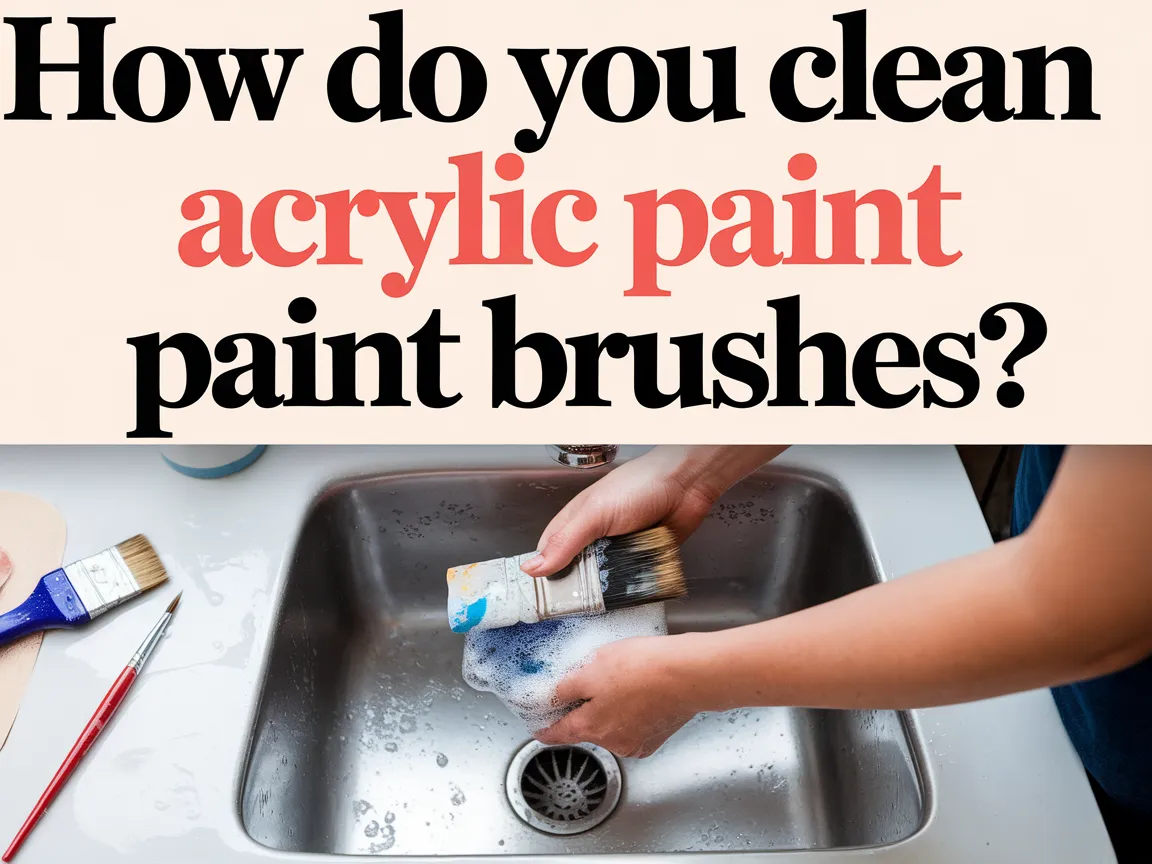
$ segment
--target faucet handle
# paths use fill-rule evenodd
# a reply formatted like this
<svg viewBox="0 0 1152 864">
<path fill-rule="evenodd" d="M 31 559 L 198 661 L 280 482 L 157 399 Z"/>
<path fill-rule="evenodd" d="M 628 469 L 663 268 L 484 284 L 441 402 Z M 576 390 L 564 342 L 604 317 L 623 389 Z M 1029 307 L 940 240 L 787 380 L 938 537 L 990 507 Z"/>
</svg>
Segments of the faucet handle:
<svg viewBox="0 0 1152 864">
<path fill-rule="evenodd" d="M 610 463 L 615 459 L 620 445 L 545 445 L 551 458 L 558 463 L 565 466 L 582 469 L 600 467 Z"/>
</svg>

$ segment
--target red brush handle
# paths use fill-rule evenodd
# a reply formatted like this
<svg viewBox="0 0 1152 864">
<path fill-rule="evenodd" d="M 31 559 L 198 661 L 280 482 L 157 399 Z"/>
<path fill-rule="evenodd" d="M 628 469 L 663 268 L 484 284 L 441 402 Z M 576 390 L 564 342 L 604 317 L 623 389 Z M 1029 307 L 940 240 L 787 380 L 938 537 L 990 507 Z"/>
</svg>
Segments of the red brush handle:
<svg viewBox="0 0 1152 864">
<path fill-rule="evenodd" d="M 123 671 L 109 690 L 77 740 L 10 845 L 0 860 L 6 862 L 10 861 L 59 792 L 84 756 L 112 717 L 137 678 L 137 670 L 130 666 Z"/>
</svg>

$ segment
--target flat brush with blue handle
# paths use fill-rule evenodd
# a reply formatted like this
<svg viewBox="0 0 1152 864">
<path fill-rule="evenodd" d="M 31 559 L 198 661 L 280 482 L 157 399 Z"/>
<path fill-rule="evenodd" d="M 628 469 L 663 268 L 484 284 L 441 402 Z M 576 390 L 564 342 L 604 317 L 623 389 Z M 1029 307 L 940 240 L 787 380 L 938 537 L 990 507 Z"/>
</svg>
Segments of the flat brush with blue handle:
<svg viewBox="0 0 1152 864">
<path fill-rule="evenodd" d="M 31 633 L 54 629 L 70 629 L 84 625 L 104 612 L 166 581 L 167 574 L 154 548 L 143 535 L 137 535 L 109 549 L 56 570 L 44 576 L 23 603 L 0 616 L 0 648 Z"/>
</svg>

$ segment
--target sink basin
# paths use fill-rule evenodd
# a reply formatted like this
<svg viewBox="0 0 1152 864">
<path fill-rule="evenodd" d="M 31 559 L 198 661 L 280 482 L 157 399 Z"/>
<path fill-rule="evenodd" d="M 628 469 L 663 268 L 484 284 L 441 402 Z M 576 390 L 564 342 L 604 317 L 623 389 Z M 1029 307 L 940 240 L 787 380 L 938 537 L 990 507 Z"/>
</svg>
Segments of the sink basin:
<svg viewBox="0 0 1152 864">
<path fill-rule="evenodd" d="M 273 849 L 293 852 L 398 855 L 467 855 L 844 849 L 892 844 L 917 832 L 928 808 L 916 734 L 907 717 L 897 712 L 851 712 L 771 708 L 698 716 L 648 760 L 619 760 L 619 801 L 611 815 L 584 833 L 556 836 L 522 821 L 506 795 L 506 776 L 530 736 L 493 695 L 470 690 L 461 679 L 462 638 L 447 629 L 444 576 L 447 567 L 530 550 L 552 514 L 599 473 L 544 468 L 538 471 L 476 471 L 399 474 L 337 483 L 316 499 L 302 524 L 265 665 L 240 802 L 243 825 L 253 840 Z M 816 476 L 768 469 L 732 489 L 683 549 L 692 588 L 689 598 L 667 606 L 672 632 L 714 630 L 764 620 L 836 598 L 878 581 L 875 565 L 851 508 L 835 486 Z"/>
</svg>

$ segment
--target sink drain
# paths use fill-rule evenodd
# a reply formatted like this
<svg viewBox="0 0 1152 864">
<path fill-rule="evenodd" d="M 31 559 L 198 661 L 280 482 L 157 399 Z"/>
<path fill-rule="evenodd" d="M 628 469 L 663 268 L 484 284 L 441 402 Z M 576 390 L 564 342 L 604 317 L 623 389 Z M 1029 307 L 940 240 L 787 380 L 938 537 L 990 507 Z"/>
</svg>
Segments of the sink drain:
<svg viewBox="0 0 1152 864">
<path fill-rule="evenodd" d="M 529 825 L 550 834 L 567 835 L 581 833 L 599 825 L 613 812 L 619 801 L 621 790 L 621 774 L 618 764 L 610 752 L 594 745 L 552 746 L 531 742 L 517 753 L 509 767 L 506 783 L 507 794 L 515 813 Z"/>
</svg>

